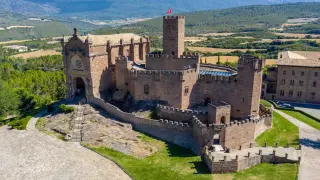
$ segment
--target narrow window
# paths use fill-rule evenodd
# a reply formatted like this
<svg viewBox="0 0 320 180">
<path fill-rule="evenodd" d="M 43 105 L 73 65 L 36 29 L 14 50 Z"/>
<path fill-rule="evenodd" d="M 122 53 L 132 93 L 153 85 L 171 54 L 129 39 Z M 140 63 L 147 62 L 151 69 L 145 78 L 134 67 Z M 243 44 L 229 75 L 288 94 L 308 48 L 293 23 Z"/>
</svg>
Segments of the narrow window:
<svg viewBox="0 0 320 180">
<path fill-rule="evenodd" d="M 147 96 L 149 93 L 149 87 L 150 86 L 146 85 L 144 87 L 144 92 Z"/>
<path fill-rule="evenodd" d="M 304 72 L 302 70 L 301 75 L 302 76 L 304 76 Z"/>
<path fill-rule="evenodd" d="M 302 96 L 302 92 L 300 91 L 298 91 L 298 98 L 301 98 Z"/>
<path fill-rule="evenodd" d="M 186 85 L 184 92 L 185 95 L 188 95 L 189 91 L 189 87 L 187 86 Z"/>
<path fill-rule="evenodd" d="M 292 75 L 295 76 L 295 71 L 292 71 Z"/>
<path fill-rule="evenodd" d="M 284 96 L 284 90 L 280 90 L 280 96 Z"/>
<path fill-rule="evenodd" d="M 299 85 L 302 86 L 303 86 L 304 82 L 303 81 L 299 81 Z"/>
<path fill-rule="evenodd" d="M 294 86 L 294 80 L 291 80 L 290 83 L 291 86 Z"/>
<path fill-rule="evenodd" d="M 318 77 L 318 72 L 315 72 L 314 75 L 316 77 Z"/>
<path fill-rule="evenodd" d="M 285 79 L 282 79 L 281 84 L 285 85 Z"/>
<path fill-rule="evenodd" d="M 313 87 L 316 87 L 317 86 L 317 82 L 315 80 L 313 83 Z"/>
<path fill-rule="evenodd" d="M 284 70 L 283 73 L 283 75 L 286 75 L 286 70 Z"/>
<path fill-rule="evenodd" d="M 312 92 L 311 94 L 311 98 L 314 99 L 315 99 L 315 92 Z"/>
<path fill-rule="evenodd" d="M 290 90 L 289 93 L 290 98 L 293 94 L 293 90 Z"/>
</svg>

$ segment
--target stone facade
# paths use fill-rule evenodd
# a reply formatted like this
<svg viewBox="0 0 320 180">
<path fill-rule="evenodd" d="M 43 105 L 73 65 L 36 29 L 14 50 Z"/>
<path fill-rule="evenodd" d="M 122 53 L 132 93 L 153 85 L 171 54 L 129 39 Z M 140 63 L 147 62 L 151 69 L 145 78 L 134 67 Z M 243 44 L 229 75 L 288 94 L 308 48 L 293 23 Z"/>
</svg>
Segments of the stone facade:
<svg viewBox="0 0 320 180">
<path fill-rule="evenodd" d="M 278 65 L 278 78 L 277 85 L 276 98 L 280 100 L 291 101 L 311 103 L 320 103 L 320 67 L 304 67 L 284 66 Z"/>
<path fill-rule="evenodd" d="M 265 78 L 265 86 L 262 97 L 268 99 L 274 99 L 293 102 L 308 103 L 320 103 L 320 52 L 289 51 L 287 51 L 278 53 L 278 58 L 277 67 L 273 67 L 268 69 L 267 75 Z"/>
</svg>

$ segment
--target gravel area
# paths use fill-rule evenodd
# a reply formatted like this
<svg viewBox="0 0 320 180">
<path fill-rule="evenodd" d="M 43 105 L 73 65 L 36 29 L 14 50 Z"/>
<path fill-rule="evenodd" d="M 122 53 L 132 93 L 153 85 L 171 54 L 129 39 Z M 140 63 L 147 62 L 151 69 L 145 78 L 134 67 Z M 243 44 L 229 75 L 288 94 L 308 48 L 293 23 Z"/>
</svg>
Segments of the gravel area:
<svg viewBox="0 0 320 180">
<path fill-rule="evenodd" d="M 131 178 L 121 170 L 116 164 L 109 160 L 83 147 L 79 143 L 65 142 L 40 132 L 33 127 L 38 118 L 32 118 L 27 127 L 27 131 L 7 130 L 7 126 L 0 127 L 0 160 L 1 164 L 0 169 L 0 179 L 11 180 L 58 180 L 68 180 L 73 179 L 82 180 L 86 180 L 90 179 L 95 180 L 128 180 Z"/>
</svg>

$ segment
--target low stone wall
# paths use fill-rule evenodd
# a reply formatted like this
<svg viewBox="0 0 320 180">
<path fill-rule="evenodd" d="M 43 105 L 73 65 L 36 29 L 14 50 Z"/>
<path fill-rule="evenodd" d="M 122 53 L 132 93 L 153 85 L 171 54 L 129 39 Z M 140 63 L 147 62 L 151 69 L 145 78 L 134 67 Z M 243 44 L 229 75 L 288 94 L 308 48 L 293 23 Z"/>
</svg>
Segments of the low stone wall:
<svg viewBox="0 0 320 180">
<path fill-rule="evenodd" d="M 227 158 L 222 160 L 215 159 L 215 157 L 209 155 L 210 153 L 211 152 L 206 152 L 206 153 L 202 155 L 202 159 L 205 164 L 206 164 L 208 168 L 211 173 L 229 173 L 241 171 L 261 163 L 299 163 L 301 159 L 299 157 L 296 159 L 288 158 L 288 156 L 282 157 L 284 156 L 280 156 L 275 153 L 267 154 L 254 154 L 241 159 L 236 156 L 236 158 L 227 160 Z"/>
<path fill-rule="evenodd" d="M 205 111 L 200 111 L 186 110 L 182 110 L 172 107 L 160 105 L 157 105 L 157 114 L 160 118 L 165 119 L 167 119 L 180 122 L 186 122 L 191 123 L 194 115 L 195 116 L 202 122 L 205 123 L 207 122 L 208 113 Z"/>
<path fill-rule="evenodd" d="M 176 122 L 174 121 L 162 120 L 144 119 L 146 118 L 137 117 L 133 114 L 124 112 L 115 106 L 106 102 L 102 99 L 93 97 L 89 99 L 89 102 L 97 105 L 109 113 L 123 121 L 132 124 L 133 128 L 139 131 L 150 135 L 160 139 L 193 150 L 195 153 L 195 140 L 194 140 L 192 127 L 187 123 Z"/>
<path fill-rule="evenodd" d="M 272 115 L 270 114 L 268 115 L 264 115 L 260 117 L 257 119 L 248 119 L 240 121 L 234 121 L 230 122 L 232 123 L 226 124 L 225 130 L 224 139 L 225 144 L 224 145 L 225 148 L 234 149 L 238 149 L 241 145 L 243 149 L 245 146 L 249 146 L 249 142 L 253 141 L 253 140 L 267 129 L 271 127 L 272 121 Z"/>
</svg>

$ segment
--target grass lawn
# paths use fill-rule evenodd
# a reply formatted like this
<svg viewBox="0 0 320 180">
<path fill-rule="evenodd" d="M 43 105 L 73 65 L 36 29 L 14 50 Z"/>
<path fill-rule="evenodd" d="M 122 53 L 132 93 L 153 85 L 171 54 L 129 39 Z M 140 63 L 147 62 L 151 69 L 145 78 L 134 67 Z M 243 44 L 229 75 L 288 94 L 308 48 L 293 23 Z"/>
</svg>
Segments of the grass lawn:
<svg viewBox="0 0 320 180">
<path fill-rule="evenodd" d="M 226 174 L 216 174 L 214 175 L 210 174 L 205 165 L 201 161 L 200 156 L 194 155 L 190 150 L 146 136 L 147 135 L 142 135 L 142 140 L 151 143 L 160 150 L 156 153 L 143 159 L 139 159 L 105 147 L 94 147 L 83 144 L 83 145 L 104 156 L 116 162 L 128 173 L 136 180 L 190 180 L 245 180 L 249 179 L 260 180 L 269 180 L 273 179 L 276 180 L 282 177 L 287 180 L 293 180 L 296 178 L 297 166 L 293 164 L 273 165 L 275 164 L 261 164 L 251 168 L 242 172 Z"/>
<path fill-rule="evenodd" d="M 268 145 L 268 146 L 273 145 L 277 142 L 278 142 L 280 146 L 285 146 L 288 142 L 290 146 L 297 147 L 299 144 L 299 132 L 298 127 L 293 124 L 287 120 L 279 114 L 275 112 L 273 112 L 273 128 L 269 129 L 256 138 L 256 140 L 255 140 L 258 145 L 263 146 L 266 141 Z"/>
<path fill-rule="evenodd" d="M 280 110 L 283 112 L 297 119 L 298 120 L 303 122 L 319 130 L 320 130 L 320 123 L 309 117 L 299 112 L 287 110 Z"/>
<path fill-rule="evenodd" d="M 267 101 L 263 99 L 261 99 L 260 102 L 262 104 L 266 107 L 271 107 L 271 103 L 270 103 Z"/>
</svg>

